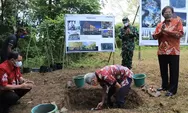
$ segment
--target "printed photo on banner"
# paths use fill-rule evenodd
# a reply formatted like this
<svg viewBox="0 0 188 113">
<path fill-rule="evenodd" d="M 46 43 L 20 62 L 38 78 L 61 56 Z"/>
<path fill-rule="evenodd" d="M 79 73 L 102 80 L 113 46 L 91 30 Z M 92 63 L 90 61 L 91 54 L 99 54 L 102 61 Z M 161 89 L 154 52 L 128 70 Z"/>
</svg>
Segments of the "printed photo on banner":
<svg viewBox="0 0 188 113">
<path fill-rule="evenodd" d="M 101 43 L 101 50 L 113 50 L 113 43 Z"/>
<path fill-rule="evenodd" d="M 102 29 L 113 29 L 113 27 L 112 22 L 104 21 L 102 21 Z"/>
<path fill-rule="evenodd" d="M 80 40 L 80 36 L 79 33 L 75 32 L 71 34 L 70 34 L 68 38 L 68 40 Z"/>
<path fill-rule="evenodd" d="M 68 29 L 69 30 L 73 31 L 74 30 L 80 30 L 80 26 L 79 23 L 74 20 L 69 20 L 67 25 Z"/>
<path fill-rule="evenodd" d="M 160 0 L 142 0 L 142 27 L 146 27 L 151 28 L 158 26 L 157 25 L 161 20 L 161 4 Z"/>
<path fill-rule="evenodd" d="M 182 28 L 184 29 L 184 35 L 181 37 L 180 42 L 182 43 L 186 43 L 186 27 Z"/>
<path fill-rule="evenodd" d="M 154 40 L 152 34 L 154 33 L 155 29 L 153 28 L 154 29 L 148 28 L 142 28 L 142 33 L 141 37 L 142 35 L 142 40 Z"/>
<path fill-rule="evenodd" d="M 80 27 L 79 22 L 78 22 L 75 20 L 70 20 L 67 22 L 68 34 L 68 40 L 80 40 Z"/>
<path fill-rule="evenodd" d="M 102 30 L 102 37 L 105 38 L 113 38 L 113 30 Z"/>
<path fill-rule="evenodd" d="M 185 13 L 179 12 L 175 12 L 175 15 L 179 16 L 182 20 L 183 27 L 184 26 L 186 26 L 187 14 Z"/>
<path fill-rule="evenodd" d="M 106 52 L 114 52 L 115 50 L 115 25 L 115 17 L 111 15 L 104 15 L 86 14 L 66 14 L 65 17 L 65 31 L 66 49 L 66 53 L 70 53 L 89 52 L 101 52 L 99 51 Z"/>
<path fill-rule="evenodd" d="M 176 9 L 177 8 L 187 9 L 186 8 L 186 0 L 170 0 L 170 6 L 171 6 Z"/>
<path fill-rule="evenodd" d="M 74 51 L 98 51 L 98 47 L 96 46 L 96 42 L 69 42 L 68 45 L 67 51 L 71 51 L 69 52 Z"/>
<path fill-rule="evenodd" d="M 158 41 L 153 39 L 152 35 L 154 32 L 157 26 L 157 24 L 165 20 L 162 14 L 162 10 L 165 6 L 169 6 L 173 7 L 174 11 L 174 13 L 173 17 L 175 17 L 177 16 L 181 18 L 183 26 L 184 31 L 184 35 L 181 37 L 180 42 L 181 45 L 188 45 L 188 38 L 187 29 L 188 31 L 187 19 L 188 11 L 187 13 L 188 7 L 188 0 L 140 0 L 140 23 L 141 23 L 139 27 L 140 27 L 139 32 L 139 45 L 158 45 Z"/>
<path fill-rule="evenodd" d="M 80 21 L 81 31 L 81 35 L 101 35 L 101 22 L 97 21 Z"/>
</svg>

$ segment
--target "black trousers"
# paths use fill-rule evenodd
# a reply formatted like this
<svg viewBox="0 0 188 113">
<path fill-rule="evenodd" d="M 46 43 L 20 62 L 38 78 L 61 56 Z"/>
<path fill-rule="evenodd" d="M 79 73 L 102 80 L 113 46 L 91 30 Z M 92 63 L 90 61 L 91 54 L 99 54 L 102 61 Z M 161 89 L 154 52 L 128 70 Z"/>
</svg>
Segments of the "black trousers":
<svg viewBox="0 0 188 113">
<path fill-rule="evenodd" d="M 125 101 L 125 97 L 128 95 L 130 88 L 131 82 L 132 84 L 132 79 L 131 78 L 127 78 L 127 79 L 129 83 L 130 84 L 125 85 L 127 86 L 122 86 L 117 93 L 116 98 L 116 104 L 118 105 L 122 105 L 120 106 L 124 105 Z M 111 86 L 108 93 L 107 102 L 109 105 L 110 106 L 111 106 L 112 108 L 113 104 L 111 101 L 111 97 L 115 94 L 116 90 L 115 86 Z M 122 82 L 117 82 L 120 83 Z"/>
<path fill-rule="evenodd" d="M 178 93 L 177 92 L 178 85 L 179 73 L 179 55 L 158 55 L 159 64 L 160 68 L 160 70 L 162 81 L 162 88 L 163 88 L 174 94 Z M 167 78 L 169 78 L 168 76 L 168 72 L 170 72 L 170 80 Z"/>
<path fill-rule="evenodd" d="M 19 89 L 15 90 L 13 91 L 15 92 L 11 91 L 6 90 L 8 91 L 1 91 L 0 94 L 0 113 L 8 113 L 10 106 L 15 105 L 19 99 L 23 96 L 28 92 L 31 90 L 29 89 Z"/>
</svg>

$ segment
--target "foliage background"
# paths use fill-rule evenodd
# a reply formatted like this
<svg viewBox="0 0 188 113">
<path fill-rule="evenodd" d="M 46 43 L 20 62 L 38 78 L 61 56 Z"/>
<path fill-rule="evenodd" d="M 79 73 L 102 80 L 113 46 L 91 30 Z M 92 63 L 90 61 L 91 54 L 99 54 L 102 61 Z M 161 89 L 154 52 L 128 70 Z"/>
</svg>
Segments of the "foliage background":
<svg viewBox="0 0 188 113">
<path fill-rule="evenodd" d="M 26 28 L 29 34 L 28 34 L 27 38 L 19 40 L 19 51 L 23 54 L 24 62 L 24 67 L 40 67 L 41 65 L 45 65 L 50 66 L 50 64 L 58 63 L 62 63 L 67 64 L 69 61 L 69 65 L 74 64 L 82 57 L 88 57 L 89 53 L 80 53 L 65 55 L 69 57 L 64 59 L 63 60 L 65 38 L 64 23 L 64 14 L 101 14 L 101 8 L 105 6 L 105 2 L 110 1 L 106 0 L 91 0 L 93 1 L 85 0 L 29 0 L 0 0 L 0 48 L 4 40 L 11 34 L 15 33 L 17 27 L 21 26 Z M 121 41 L 118 37 L 119 30 L 122 25 L 121 23 L 118 23 L 115 28 L 115 33 L 117 45 L 117 48 L 121 48 Z M 127 2 L 130 3 L 129 7 L 133 9 L 134 5 L 137 4 L 136 0 L 132 0 L 135 2 Z M 93 53 L 97 55 L 99 53 Z"/>
</svg>

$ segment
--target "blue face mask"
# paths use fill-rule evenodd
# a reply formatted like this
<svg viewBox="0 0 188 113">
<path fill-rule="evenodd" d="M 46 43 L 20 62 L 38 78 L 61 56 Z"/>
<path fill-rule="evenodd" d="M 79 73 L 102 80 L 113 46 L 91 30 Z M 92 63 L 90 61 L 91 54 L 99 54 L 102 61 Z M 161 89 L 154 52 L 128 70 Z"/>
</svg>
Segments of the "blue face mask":
<svg viewBox="0 0 188 113">
<path fill-rule="evenodd" d="M 25 35 L 21 35 L 20 38 L 25 38 L 26 36 Z"/>
</svg>

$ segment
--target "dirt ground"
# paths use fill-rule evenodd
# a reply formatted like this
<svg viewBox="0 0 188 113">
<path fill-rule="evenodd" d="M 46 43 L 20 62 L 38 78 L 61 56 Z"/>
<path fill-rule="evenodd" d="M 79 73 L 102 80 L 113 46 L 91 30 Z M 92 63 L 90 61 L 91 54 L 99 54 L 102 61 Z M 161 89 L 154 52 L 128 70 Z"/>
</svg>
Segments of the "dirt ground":
<svg viewBox="0 0 188 113">
<path fill-rule="evenodd" d="M 84 113 L 91 112 L 90 109 L 97 106 L 96 105 L 100 102 L 101 98 L 101 87 L 91 87 L 86 85 L 82 88 L 77 88 L 74 86 L 70 88 L 66 88 L 67 81 L 72 80 L 72 76 L 81 75 L 86 73 L 95 71 L 96 68 L 89 68 L 83 67 L 76 69 L 64 69 L 46 73 L 42 74 L 43 73 L 32 73 L 24 74 L 24 77 L 34 81 L 36 85 L 31 91 L 20 100 L 21 103 L 12 107 L 11 109 L 11 113 L 30 113 L 31 109 L 35 106 L 42 103 L 46 103 L 55 102 L 60 110 L 63 107 L 67 108 L 69 112 L 74 113 Z M 142 88 L 135 87 L 134 82 L 132 83 L 130 92 L 127 98 L 127 101 L 124 109 L 120 109 L 110 108 L 104 106 L 103 110 L 93 111 L 99 113 L 112 113 L 116 112 L 121 113 L 188 113 L 188 83 L 188 74 L 187 66 L 188 67 L 187 51 L 186 54 L 181 57 L 180 69 L 180 73 L 178 93 L 172 97 L 165 97 L 165 92 L 161 92 L 161 97 L 152 97 L 145 92 L 140 89 Z M 140 62 L 135 57 L 133 64 L 133 69 L 132 69 L 134 73 L 144 73 L 147 75 L 145 83 L 150 86 L 152 85 L 155 88 L 160 87 L 161 81 L 157 59 L 153 54 L 148 59 L 148 56 L 146 60 L 144 54 L 143 58 Z M 147 55 L 150 53 L 146 53 Z"/>
<path fill-rule="evenodd" d="M 25 74 L 24 77 L 34 81 L 36 85 L 31 91 L 20 100 L 20 104 L 16 105 L 11 108 L 11 113 L 29 113 L 34 106 L 38 104 L 45 103 L 55 102 L 58 106 L 58 108 L 60 108 L 64 107 L 68 109 L 68 112 L 89 112 L 91 108 L 96 107 L 96 105 L 100 102 L 101 98 L 102 90 L 100 87 L 93 87 L 86 85 L 82 88 L 78 88 L 74 85 L 73 81 L 71 89 L 66 87 L 67 81 L 72 81 L 72 76 L 84 74 L 88 72 L 88 69 L 87 71 L 83 69 L 67 69 L 63 70 L 60 70 L 48 73 L 43 73 L 45 74 L 39 73 L 33 73 Z M 133 89 L 131 89 L 127 98 L 125 109 L 132 109 L 136 108 L 142 104 L 143 102 L 141 98 L 138 94 L 138 92 Z M 108 107 L 104 105 L 104 109 L 108 111 L 109 109 Z M 96 69 L 91 69 L 90 72 L 94 71 Z"/>
<path fill-rule="evenodd" d="M 12 113 L 30 113 L 31 109 L 37 104 L 54 102 L 57 104 L 59 109 L 63 107 L 67 108 L 69 113 L 70 112 L 74 112 L 79 113 L 86 112 L 90 112 L 90 109 L 96 106 L 99 101 L 100 103 L 101 97 L 101 88 L 99 87 L 91 87 L 86 85 L 82 88 L 77 88 L 74 86 L 70 88 L 67 88 L 66 85 L 68 80 L 72 80 L 72 76 L 83 74 L 88 72 L 92 72 L 94 69 L 89 70 L 79 69 L 73 70 L 75 69 L 64 69 L 66 70 L 53 71 L 55 72 L 40 74 L 42 73 L 31 73 L 24 75 L 27 78 L 31 80 L 35 81 L 36 86 L 25 96 L 20 100 L 21 103 L 12 107 L 11 112 Z M 110 109 L 105 106 L 104 105 L 104 109 L 99 112 L 108 112 L 106 113 L 115 112 L 126 112 L 128 113 L 145 112 L 144 108 L 145 109 L 150 109 L 146 107 L 148 107 L 152 105 L 153 112 L 159 112 L 161 111 L 156 109 L 160 108 L 161 110 L 163 107 L 167 106 L 169 100 L 166 98 L 168 100 L 164 101 L 162 99 L 160 103 L 156 97 L 151 97 L 146 93 L 139 88 L 135 87 L 133 82 L 133 84 L 129 94 L 127 98 L 127 103 L 126 101 L 125 109 Z M 175 112 L 177 111 L 173 109 L 168 112 Z M 157 97 L 160 98 L 162 97 Z M 163 110 L 162 111 L 166 112 Z"/>
</svg>

